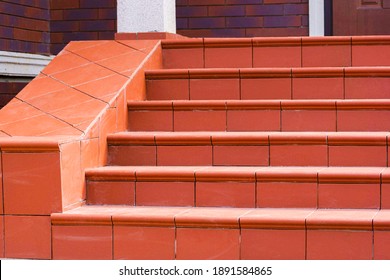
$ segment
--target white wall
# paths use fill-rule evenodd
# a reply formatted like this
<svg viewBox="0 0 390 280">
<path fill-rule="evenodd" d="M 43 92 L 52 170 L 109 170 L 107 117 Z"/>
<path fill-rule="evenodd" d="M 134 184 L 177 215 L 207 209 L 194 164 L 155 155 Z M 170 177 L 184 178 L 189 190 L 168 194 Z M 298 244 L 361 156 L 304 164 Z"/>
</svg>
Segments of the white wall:
<svg viewBox="0 0 390 280">
<path fill-rule="evenodd" d="M 325 18 L 324 11 L 324 0 L 309 0 L 309 35 L 312 36 L 324 36 L 325 32 L 325 26 L 324 22 Z"/>
<path fill-rule="evenodd" d="M 176 33 L 176 13 L 175 0 L 117 0 L 117 33 L 134 32 L 165 32 Z"/>
</svg>

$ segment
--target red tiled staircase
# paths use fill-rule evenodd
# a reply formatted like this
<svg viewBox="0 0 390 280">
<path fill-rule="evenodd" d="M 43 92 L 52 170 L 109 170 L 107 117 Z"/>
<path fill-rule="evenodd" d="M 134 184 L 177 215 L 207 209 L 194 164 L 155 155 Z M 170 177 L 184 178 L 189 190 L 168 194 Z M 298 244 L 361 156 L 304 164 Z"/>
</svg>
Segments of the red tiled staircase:
<svg viewBox="0 0 390 280">
<path fill-rule="evenodd" d="M 162 42 L 164 69 L 145 71 L 147 101 L 128 101 L 128 131 L 108 135 L 108 166 L 86 170 L 86 205 L 63 213 L 52 214 L 52 251 L 54 259 L 349 259 L 390 259 L 390 200 L 389 141 L 390 131 L 390 57 L 377 59 L 377 52 L 381 53 L 383 45 L 370 38 L 330 38 L 193 39 Z"/>
</svg>

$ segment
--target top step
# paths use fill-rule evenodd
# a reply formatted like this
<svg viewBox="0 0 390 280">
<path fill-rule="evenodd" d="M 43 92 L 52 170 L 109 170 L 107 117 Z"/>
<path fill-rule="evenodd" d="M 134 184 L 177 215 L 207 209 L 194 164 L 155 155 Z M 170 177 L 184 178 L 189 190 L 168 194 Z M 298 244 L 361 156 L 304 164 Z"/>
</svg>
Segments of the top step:
<svg viewBox="0 0 390 280">
<path fill-rule="evenodd" d="M 178 40 L 166 40 L 162 42 L 164 68 L 168 69 L 183 68 L 228 68 L 237 67 L 242 68 L 265 67 L 340 67 L 363 66 L 390 66 L 390 36 L 337 36 L 333 37 L 285 37 L 263 38 L 202 38 Z"/>
</svg>

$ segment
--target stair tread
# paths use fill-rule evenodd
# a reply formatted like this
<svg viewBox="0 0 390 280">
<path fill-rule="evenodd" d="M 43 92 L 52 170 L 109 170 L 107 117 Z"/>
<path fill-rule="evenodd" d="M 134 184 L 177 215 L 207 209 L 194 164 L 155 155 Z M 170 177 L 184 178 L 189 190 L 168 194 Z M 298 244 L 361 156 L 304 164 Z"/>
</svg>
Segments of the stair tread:
<svg viewBox="0 0 390 280">
<path fill-rule="evenodd" d="M 55 225 L 66 225 L 101 224 L 103 223 L 116 225 L 161 226 L 192 227 L 221 227 L 225 228 L 229 227 L 238 228 L 268 228 L 335 229 L 350 229 L 371 230 L 376 227 L 381 230 L 390 228 L 390 210 L 362 209 L 325 209 L 303 208 L 237 208 L 215 207 L 178 207 L 156 206 L 91 206 L 87 205 L 60 213 L 51 214 L 52 223 Z"/>
</svg>

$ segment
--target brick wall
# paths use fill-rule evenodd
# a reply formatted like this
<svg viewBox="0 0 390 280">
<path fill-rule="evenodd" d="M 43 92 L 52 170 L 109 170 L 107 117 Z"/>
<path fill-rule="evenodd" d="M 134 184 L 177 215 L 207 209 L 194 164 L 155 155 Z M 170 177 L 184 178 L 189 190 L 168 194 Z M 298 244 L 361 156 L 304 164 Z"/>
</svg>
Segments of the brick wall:
<svg viewBox="0 0 390 280">
<path fill-rule="evenodd" d="M 27 85 L 27 82 L 20 82 L 0 81 L 0 108 L 1 108 L 7 104 L 13 97 Z"/>
<path fill-rule="evenodd" d="M 48 0 L 1 0 L 0 5 L 0 50 L 9 51 L 35 53 L 49 53 L 50 49 L 49 16 L 49 4 Z"/>
<path fill-rule="evenodd" d="M 116 0 L 60 0 L 0 0 L 0 50 L 41 54 L 57 54 L 70 40 L 84 40 L 113 39 L 116 31 Z"/>
<path fill-rule="evenodd" d="M 308 0 L 176 0 L 177 33 L 190 37 L 247 37 L 270 36 L 304 36 L 308 35 Z"/>
<path fill-rule="evenodd" d="M 50 31 L 51 53 L 56 54 L 70 41 L 75 40 L 88 40 L 113 39 L 116 32 L 116 0 L 68 0 L 64 1 L 54 0 L 50 0 Z"/>
</svg>

